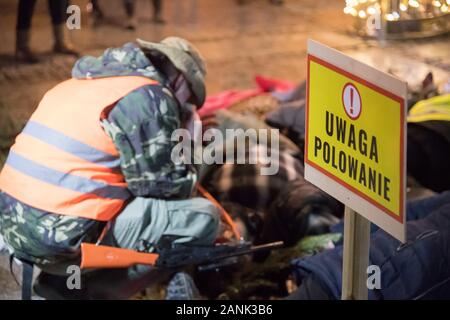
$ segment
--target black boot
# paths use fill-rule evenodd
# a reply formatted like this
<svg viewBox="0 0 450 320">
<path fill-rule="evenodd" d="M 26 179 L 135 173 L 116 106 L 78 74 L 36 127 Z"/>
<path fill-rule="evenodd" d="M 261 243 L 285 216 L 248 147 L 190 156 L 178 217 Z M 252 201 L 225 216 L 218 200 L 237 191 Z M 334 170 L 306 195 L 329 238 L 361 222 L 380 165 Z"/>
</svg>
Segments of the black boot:
<svg viewBox="0 0 450 320">
<path fill-rule="evenodd" d="M 160 0 L 152 0 L 153 10 L 153 17 L 152 22 L 156 24 L 164 24 L 165 22 L 163 18 L 161 17 L 162 9 L 162 1 Z"/>
<path fill-rule="evenodd" d="M 36 63 L 39 61 L 36 56 L 32 53 L 29 46 L 30 38 L 30 30 L 28 29 L 25 29 L 21 30 L 17 30 L 16 39 L 16 44 L 15 59 L 19 62 L 29 63 L 31 64 Z"/>
<path fill-rule="evenodd" d="M 67 33 L 66 26 L 63 22 L 63 24 L 53 25 L 54 41 L 54 52 L 63 54 L 72 55 L 78 57 L 80 52 L 76 51 L 76 50 L 74 46 L 70 41 Z"/>
<path fill-rule="evenodd" d="M 47 273 L 42 271 L 36 279 L 33 288 L 34 293 L 39 296 L 48 300 L 86 300 L 91 299 L 83 285 L 80 289 L 74 289 L 70 290 L 67 285 L 68 276 L 58 276 Z"/>
<path fill-rule="evenodd" d="M 283 4 L 283 0 L 270 0 L 271 4 L 280 6 L 281 5 Z"/>
</svg>

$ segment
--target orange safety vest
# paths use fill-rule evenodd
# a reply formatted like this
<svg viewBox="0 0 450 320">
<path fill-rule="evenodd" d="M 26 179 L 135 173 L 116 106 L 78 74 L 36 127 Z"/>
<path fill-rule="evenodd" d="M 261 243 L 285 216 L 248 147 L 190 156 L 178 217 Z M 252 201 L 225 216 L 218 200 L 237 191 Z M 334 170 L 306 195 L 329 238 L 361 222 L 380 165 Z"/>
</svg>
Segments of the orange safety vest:
<svg viewBox="0 0 450 320">
<path fill-rule="evenodd" d="M 0 174 L 0 190 L 27 205 L 49 212 L 92 219 L 102 221 L 109 221 L 121 210 L 125 203 L 131 196 L 120 168 L 119 154 L 111 138 L 106 134 L 101 125 L 101 119 L 107 116 L 106 112 L 131 91 L 143 86 L 158 84 L 154 80 L 137 76 L 118 76 L 91 80 L 71 79 L 63 82 L 47 92 L 23 130 L 17 137 L 11 149 L 4 167 Z"/>
</svg>

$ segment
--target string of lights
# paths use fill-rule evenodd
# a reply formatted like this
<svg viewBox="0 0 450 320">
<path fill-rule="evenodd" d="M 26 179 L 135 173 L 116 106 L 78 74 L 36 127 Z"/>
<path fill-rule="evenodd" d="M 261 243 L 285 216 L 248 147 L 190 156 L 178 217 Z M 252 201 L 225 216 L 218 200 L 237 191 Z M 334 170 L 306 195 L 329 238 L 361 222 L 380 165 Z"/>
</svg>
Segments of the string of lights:
<svg viewBox="0 0 450 320">
<path fill-rule="evenodd" d="M 450 0 L 394 0 L 389 2 L 388 0 L 389 12 L 386 12 L 384 16 L 387 21 L 394 21 L 404 19 L 428 18 L 443 15 L 449 12 Z M 377 0 L 346 0 L 346 5 L 344 9 L 344 13 L 363 19 L 367 18 L 367 16 L 381 13 L 381 1 Z"/>
<path fill-rule="evenodd" d="M 416 33 L 428 34 L 432 31 L 439 33 L 449 31 L 448 17 L 450 16 L 449 10 L 450 4 L 450 0 L 345 0 L 346 5 L 343 9 L 344 13 L 355 17 L 359 21 L 358 28 L 362 21 L 366 21 L 372 16 L 377 16 L 388 23 L 387 33 L 400 33 L 404 31 L 411 31 L 411 27 L 414 23 Z M 370 34 L 367 29 L 365 34 Z M 404 26 L 410 21 L 406 28 Z M 426 19 L 427 23 L 423 23 Z"/>
</svg>

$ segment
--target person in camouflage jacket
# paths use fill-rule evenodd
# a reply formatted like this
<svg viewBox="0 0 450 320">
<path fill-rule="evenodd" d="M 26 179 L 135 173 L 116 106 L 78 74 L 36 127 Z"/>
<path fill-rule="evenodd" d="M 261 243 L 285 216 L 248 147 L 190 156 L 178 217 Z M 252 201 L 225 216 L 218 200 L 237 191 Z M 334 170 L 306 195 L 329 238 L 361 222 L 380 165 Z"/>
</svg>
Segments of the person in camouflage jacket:
<svg viewBox="0 0 450 320">
<path fill-rule="evenodd" d="M 139 44 L 128 43 L 121 47 L 108 49 L 99 57 L 85 56 L 77 61 L 72 71 L 72 77 L 78 79 L 90 79 L 121 76 L 143 76 L 157 81 L 159 85 L 147 85 L 134 90 L 116 103 L 102 123 L 105 132 L 111 137 L 120 156 L 120 168 L 133 198 L 114 220 L 104 240 L 105 244 L 134 249 L 151 251 L 163 239 L 168 238 L 177 243 L 206 245 L 213 243 L 217 235 L 219 223 L 217 209 L 204 198 L 190 198 L 197 180 L 196 169 L 190 165 L 172 163 L 171 152 L 177 141 L 171 141 L 172 132 L 190 121 L 195 111 L 192 105 L 202 106 L 205 96 L 204 82 L 205 66 L 198 52 L 186 40 L 172 37 L 157 44 L 138 40 Z M 20 258 L 33 262 L 46 271 L 55 274 L 65 274 L 67 265 L 79 263 L 81 242 L 96 242 L 105 225 L 105 222 L 47 212 L 29 206 L 0 191 L 0 231 L 10 251 Z M 185 52 L 180 56 L 174 48 Z M 198 71 L 191 74 L 193 69 Z"/>
</svg>

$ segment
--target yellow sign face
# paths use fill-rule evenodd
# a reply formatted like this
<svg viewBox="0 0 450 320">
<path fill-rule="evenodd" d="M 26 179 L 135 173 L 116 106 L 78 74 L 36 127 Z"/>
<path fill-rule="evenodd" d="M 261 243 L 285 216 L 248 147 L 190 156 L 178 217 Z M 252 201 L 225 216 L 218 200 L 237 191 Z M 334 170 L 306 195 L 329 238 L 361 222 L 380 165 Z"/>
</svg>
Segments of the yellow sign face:
<svg viewBox="0 0 450 320">
<path fill-rule="evenodd" d="M 404 98 L 387 91 L 374 84 L 317 57 L 310 54 L 308 58 L 308 76 L 305 163 L 331 179 L 342 187 L 366 201 L 384 213 L 401 223 L 404 221 L 404 147 L 405 113 Z"/>
</svg>

